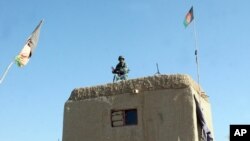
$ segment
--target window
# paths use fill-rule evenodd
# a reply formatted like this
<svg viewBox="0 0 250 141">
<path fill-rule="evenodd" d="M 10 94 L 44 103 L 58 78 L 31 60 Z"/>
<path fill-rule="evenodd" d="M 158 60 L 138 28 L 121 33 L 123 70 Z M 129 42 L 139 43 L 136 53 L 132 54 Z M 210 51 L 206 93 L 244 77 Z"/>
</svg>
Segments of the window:
<svg viewBox="0 0 250 141">
<path fill-rule="evenodd" d="M 137 113 L 137 109 L 129 109 L 125 110 L 111 110 L 111 126 L 113 127 L 117 127 L 131 125 L 137 125 L 138 121 Z"/>
</svg>

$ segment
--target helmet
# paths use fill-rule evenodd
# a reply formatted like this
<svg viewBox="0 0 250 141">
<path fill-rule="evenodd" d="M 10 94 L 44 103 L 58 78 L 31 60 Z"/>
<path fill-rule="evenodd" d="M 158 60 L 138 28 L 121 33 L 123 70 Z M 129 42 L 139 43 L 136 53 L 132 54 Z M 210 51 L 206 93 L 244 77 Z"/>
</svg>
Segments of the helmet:
<svg viewBox="0 0 250 141">
<path fill-rule="evenodd" d="M 124 60 L 126 59 L 122 56 L 119 56 L 118 59 L 119 60 L 123 59 Z"/>
</svg>

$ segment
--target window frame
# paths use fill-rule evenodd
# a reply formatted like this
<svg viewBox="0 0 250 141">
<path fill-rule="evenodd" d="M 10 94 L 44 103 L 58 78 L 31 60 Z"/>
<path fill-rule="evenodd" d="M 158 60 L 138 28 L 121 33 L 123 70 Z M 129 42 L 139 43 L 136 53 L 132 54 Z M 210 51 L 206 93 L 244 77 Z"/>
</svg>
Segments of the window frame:
<svg viewBox="0 0 250 141">
<path fill-rule="evenodd" d="M 134 126 L 138 125 L 138 109 L 136 108 L 130 108 L 128 109 L 112 109 L 110 113 L 111 128 L 112 127 L 119 127 L 130 126 Z M 127 119 L 127 118 L 126 116 L 129 111 L 135 111 L 136 115 L 134 124 L 128 124 L 126 123 Z M 112 115 L 117 112 L 122 112 L 121 115 L 122 115 L 122 119 L 120 120 L 113 120 L 112 117 L 116 115 Z M 123 121 L 123 124 L 121 125 L 113 125 L 115 124 L 113 123 L 119 121 Z"/>
</svg>

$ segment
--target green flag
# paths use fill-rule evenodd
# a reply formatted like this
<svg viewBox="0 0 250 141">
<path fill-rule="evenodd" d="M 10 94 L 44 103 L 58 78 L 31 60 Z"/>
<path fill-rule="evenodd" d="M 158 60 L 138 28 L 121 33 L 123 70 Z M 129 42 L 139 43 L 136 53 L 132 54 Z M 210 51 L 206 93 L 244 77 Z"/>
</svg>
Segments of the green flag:
<svg viewBox="0 0 250 141">
<path fill-rule="evenodd" d="M 15 57 L 16 64 L 20 67 L 22 67 L 26 65 L 29 61 L 30 57 L 31 57 L 37 45 L 39 39 L 40 31 L 41 26 L 43 22 L 43 20 L 40 21 L 40 22 L 29 37 L 26 42 L 23 48 L 19 54 Z"/>
</svg>

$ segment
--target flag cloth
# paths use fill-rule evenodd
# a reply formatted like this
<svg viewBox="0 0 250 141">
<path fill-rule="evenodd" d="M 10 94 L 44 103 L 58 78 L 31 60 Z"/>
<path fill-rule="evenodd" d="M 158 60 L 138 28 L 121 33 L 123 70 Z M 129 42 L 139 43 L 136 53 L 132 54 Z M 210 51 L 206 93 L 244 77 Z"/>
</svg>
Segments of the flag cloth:
<svg viewBox="0 0 250 141">
<path fill-rule="evenodd" d="M 19 54 L 15 57 L 15 61 L 18 66 L 21 67 L 25 66 L 29 61 L 30 57 L 31 57 L 37 45 L 39 39 L 40 31 L 41 26 L 43 22 L 43 20 L 40 21 L 40 22 L 32 33 L 27 40 L 23 48 Z"/>
<path fill-rule="evenodd" d="M 213 141 L 213 137 L 212 137 L 210 129 L 209 129 L 205 120 L 204 114 L 201 107 L 199 102 L 198 101 L 194 95 L 194 99 L 196 104 L 196 112 L 198 120 L 198 123 L 199 121 L 201 127 L 202 133 L 201 132 L 202 141 Z"/>
<path fill-rule="evenodd" d="M 193 6 L 192 6 L 188 13 L 186 15 L 184 21 L 184 26 L 186 27 L 191 23 L 194 18 L 193 11 Z"/>
</svg>

